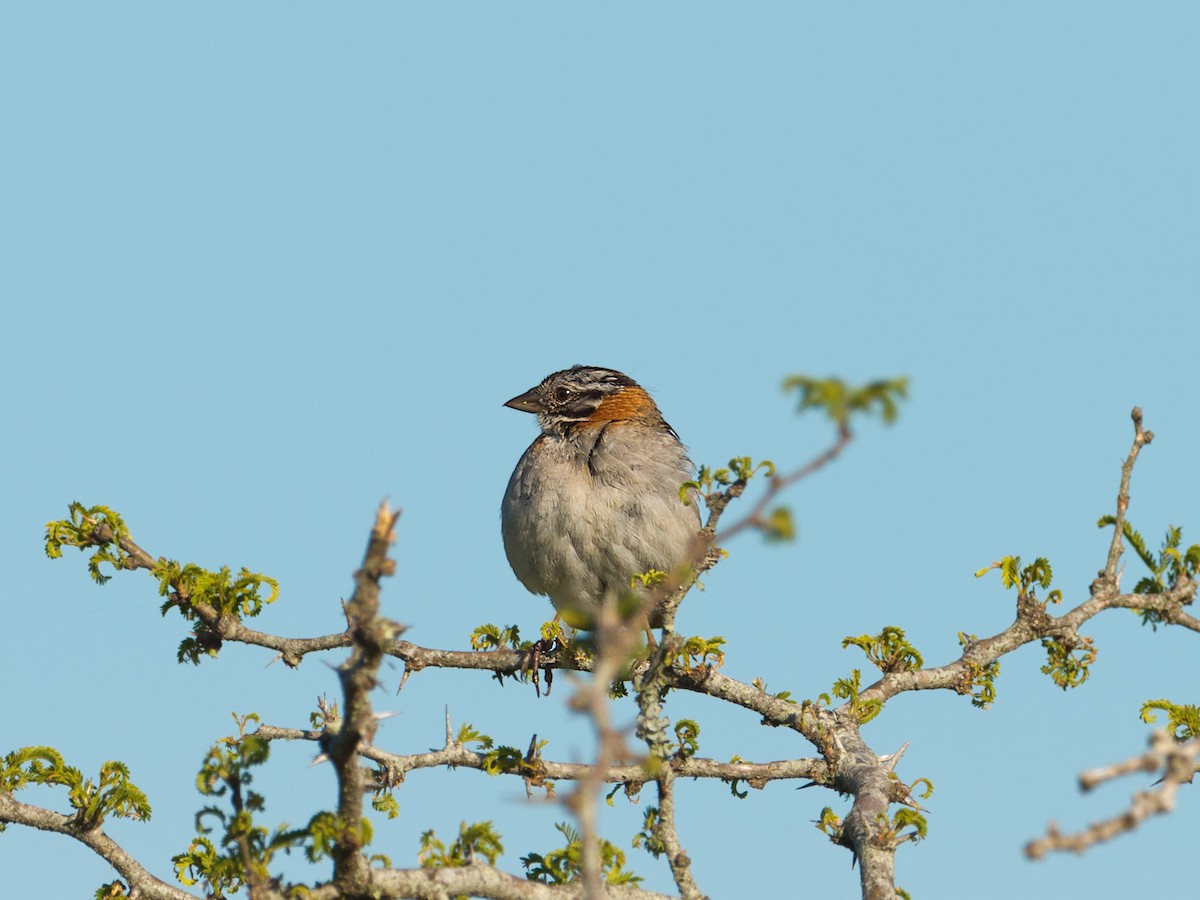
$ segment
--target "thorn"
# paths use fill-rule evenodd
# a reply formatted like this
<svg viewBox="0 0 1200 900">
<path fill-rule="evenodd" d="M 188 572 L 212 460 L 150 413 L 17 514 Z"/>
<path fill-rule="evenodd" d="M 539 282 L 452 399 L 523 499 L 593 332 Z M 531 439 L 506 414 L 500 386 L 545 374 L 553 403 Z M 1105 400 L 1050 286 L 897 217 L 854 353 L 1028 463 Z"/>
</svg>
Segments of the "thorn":
<svg viewBox="0 0 1200 900">
<path fill-rule="evenodd" d="M 909 742 L 906 741 L 898 750 L 891 754 L 878 757 L 879 762 L 885 765 L 888 771 L 894 771 L 896 766 L 905 753 L 909 746 Z"/>
</svg>

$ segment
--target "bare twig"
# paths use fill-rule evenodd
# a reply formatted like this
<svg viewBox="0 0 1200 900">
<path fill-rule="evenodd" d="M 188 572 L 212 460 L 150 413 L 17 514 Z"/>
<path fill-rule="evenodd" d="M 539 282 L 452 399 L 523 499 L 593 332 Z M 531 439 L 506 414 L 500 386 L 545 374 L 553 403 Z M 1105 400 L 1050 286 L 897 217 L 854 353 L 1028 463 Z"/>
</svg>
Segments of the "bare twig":
<svg viewBox="0 0 1200 900">
<path fill-rule="evenodd" d="M 1181 743 L 1175 740 L 1167 729 L 1154 730 L 1149 739 L 1149 750 L 1141 756 L 1085 772 L 1080 777 L 1081 788 L 1087 791 L 1106 781 L 1137 772 L 1162 772 L 1164 777 L 1152 788 L 1134 793 L 1128 809 L 1107 819 L 1092 824 L 1082 831 L 1074 834 L 1063 834 L 1053 823 L 1048 827 L 1046 835 L 1027 844 L 1024 851 L 1031 859 L 1042 859 L 1048 852 L 1065 851 L 1081 853 L 1095 844 L 1106 841 L 1135 829 L 1150 816 L 1169 812 L 1174 809 L 1176 797 L 1180 785 L 1190 782 L 1197 769 L 1197 760 L 1200 756 L 1200 738 Z"/>
<path fill-rule="evenodd" d="M 813 474 L 838 457 L 854 437 L 847 423 L 839 424 L 837 440 L 830 447 L 805 464 L 787 474 L 772 476 L 768 482 L 768 488 L 747 514 L 716 536 L 718 541 L 725 542 L 747 528 L 766 528 L 766 523 L 762 516 L 768 505 L 779 493 L 799 481 Z"/>
<path fill-rule="evenodd" d="M 1121 469 L 1120 484 L 1116 504 L 1116 513 L 1113 534 L 1104 569 L 1099 574 L 1092 586 L 1092 592 L 1115 594 L 1119 592 L 1119 581 L 1118 564 L 1123 551 L 1123 533 L 1126 513 L 1129 502 L 1129 487 L 1133 468 L 1142 447 L 1150 443 L 1154 437 L 1153 432 L 1143 430 L 1142 408 L 1134 407 L 1131 413 L 1135 434 L 1131 449 Z"/>
</svg>

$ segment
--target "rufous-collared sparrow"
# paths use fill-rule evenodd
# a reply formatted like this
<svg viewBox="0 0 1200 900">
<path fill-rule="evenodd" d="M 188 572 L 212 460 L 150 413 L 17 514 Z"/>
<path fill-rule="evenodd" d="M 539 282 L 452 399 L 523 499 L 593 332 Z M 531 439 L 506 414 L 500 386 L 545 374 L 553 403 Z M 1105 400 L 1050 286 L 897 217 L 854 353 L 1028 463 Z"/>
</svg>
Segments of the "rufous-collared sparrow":
<svg viewBox="0 0 1200 900">
<path fill-rule="evenodd" d="M 509 481 L 501 507 L 502 534 L 507 557 L 516 576 L 529 591 L 548 596 L 564 621 L 576 628 L 591 628 L 601 605 L 633 596 L 642 598 L 649 626 L 661 626 L 661 611 L 643 586 L 632 587 L 633 577 L 654 570 L 671 574 L 691 561 L 701 545 L 698 500 L 694 490 L 681 495 L 681 486 L 694 475 L 687 451 L 648 393 L 631 378 L 613 369 L 578 365 L 547 376 L 536 386 L 503 404 L 511 408 L 536 414 L 541 431 L 519 461 Z"/>
</svg>

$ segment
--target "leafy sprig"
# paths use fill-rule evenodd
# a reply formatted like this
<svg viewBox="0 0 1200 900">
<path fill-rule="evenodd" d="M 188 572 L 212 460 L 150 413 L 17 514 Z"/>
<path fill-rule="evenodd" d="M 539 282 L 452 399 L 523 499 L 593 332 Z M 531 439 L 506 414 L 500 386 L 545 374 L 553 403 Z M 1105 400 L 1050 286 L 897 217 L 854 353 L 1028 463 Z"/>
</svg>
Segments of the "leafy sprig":
<svg viewBox="0 0 1200 900">
<path fill-rule="evenodd" d="M 186 850 L 172 857 L 177 879 L 186 886 L 203 883 L 210 897 L 221 898 L 239 891 L 245 885 L 270 880 L 270 865 L 278 855 L 302 846 L 311 862 L 326 857 L 341 833 L 331 813 L 320 813 L 313 817 L 306 828 L 293 830 L 285 824 L 269 829 L 255 822 L 255 815 L 265 811 L 265 798 L 249 788 L 254 779 L 254 769 L 266 763 L 269 756 L 269 742 L 255 734 L 246 732 L 247 726 L 260 720 L 254 713 L 243 716 L 233 715 L 239 733 L 218 740 L 209 750 L 197 775 L 196 786 L 203 796 L 228 800 L 228 808 L 214 803 L 206 805 L 196 815 L 197 834 Z M 365 822 L 364 844 L 370 840 L 369 824 Z"/>
<path fill-rule="evenodd" d="M 1140 712 L 1141 719 L 1147 723 L 1154 723 L 1157 719 L 1157 712 L 1163 712 L 1167 714 L 1172 735 L 1176 741 L 1182 743 L 1200 736 L 1200 706 L 1177 704 L 1164 699 L 1146 701 L 1142 706 Z"/>
<path fill-rule="evenodd" d="M 996 698 L 995 682 L 1000 672 L 1000 662 L 996 659 L 984 665 L 967 659 L 966 664 L 969 678 L 959 689 L 959 693 L 970 693 L 972 697 L 972 705 L 981 709 L 988 709 Z M 959 632 L 957 636 L 959 643 L 965 650 L 978 640 L 977 635 Z"/>
<path fill-rule="evenodd" d="M 449 846 L 436 837 L 435 831 L 431 829 L 421 835 L 421 848 L 417 856 L 421 866 L 427 868 L 446 868 L 461 867 L 484 862 L 492 866 L 504 851 L 501 837 L 490 820 L 468 824 L 464 821 L 460 825 L 458 836 Z"/>
<path fill-rule="evenodd" d="M 475 628 L 469 637 L 471 649 L 478 651 L 488 651 L 500 649 L 523 649 L 518 626 L 514 625 L 500 627 L 490 623 L 486 623 Z"/>
<path fill-rule="evenodd" d="M 113 577 L 100 572 L 100 565 L 107 563 L 116 571 L 137 568 L 131 556 L 121 545 L 122 540 L 128 537 L 128 529 L 120 515 L 108 507 L 101 505 L 87 507 L 75 500 L 69 506 L 69 519 L 47 522 L 45 537 L 45 551 L 48 557 L 53 559 L 62 557 L 62 548 L 66 546 L 76 547 L 82 551 L 89 547 L 97 548 L 87 562 L 88 573 L 96 583 L 102 585 Z"/>
<path fill-rule="evenodd" d="M 698 723 L 690 719 L 681 719 L 674 723 L 674 730 L 677 741 L 677 749 L 675 755 L 677 759 L 687 759 L 693 757 L 699 750 L 698 737 L 701 729 Z"/>
<path fill-rule="evenodd" d="M 923 657 L 917 649 L 906 640 L 904 630 L 895 626 L 885 626 L 878 636 L 865 635 L 843 638 L 842 647 L 855 646 L 863 650 L 867 657 L 877 668 L 886 673 L 917 670 L 923 667 Z"/>
<path fill-rule="evenodd" d="M 1077 635 L 1070 639 L 1058 638 L 1045 638 L 1040 642 L 1047 651 L 1047 663 L 1041 667 L 1041 673 L 1050 675 L 1055 684 L 1064 690 L 1081 686 L 1090 676 L 1090 667 L 1097 657 L 1097 651 L 1091 638 Z"/>
<path fill-rule="evenodd" d="M 774 463 L 769 460 L 765 460 L 755 463 L 750 456 L 730 458 L 728 466 L 713 469 L 705 465 L 700 466 L 695 480 L 685 482 L 679 489 L 679 497 L 685 502 L 689 502 L 693 491 L 706 498 L 722 489 L 738 483 L 744 484 L 750 481 L 757 473 L 763 472 L 768 477 L 773 477 L 776 471 Z"/>
<path fill-rule="evenodd" d="M 907 398 L 908 378 L 898 378 L 873 381 L 861 386 L 851 387 L 839 378 L 820 379 L 801 375 L 793 375 L 784 380 L 784 391 L 797 391 L 800 395 L 798 411 L 803 412 L 810 409 L 822 410 L 840 429 L 846 427 L 851 417 L 857 413 L 870 415 L 878 414 L 885 423 L 890 424 L 897 419 L 899 411 L 899 402 Z"/>
<path fill-rule="evenodd" d="M 567 884 L 576 880 L 580 875 L 582 863 L 582 842 L 578 830 L 566 823 L 558 823 L 555 827 L 567 841 L 567 846 L 544 854 L 532 853 L 521 858 L 528 879 L 548 884 Z M 641 877 L 624 868 L 626 860 L 624 852 L 606 840 L 601 839 L 599 849 L 601 873 L 606 883 L 612 885 L 632 885 L 643 881 Z"/>
<path fill-rule="evenodd" d="M 1020 600 L 1036 600 L 1036 587 L 1049 588 L 1053 576 L 1051 564 L 1046 558 L 1040 557 L 1022 568 L 1020 556 L 1005 556 L 1000 560 L 975 572 L 975 578 L 981 578 L 992 570 L 999 569 L 1005 590 L 1017 587 Z M 1048 594 L 1043 604 L 1058 603 L 1062 601 L 1062 591 L 1055 589 Z"/>
<path fill-rule="evenodd" d="M 101 764 L 97 779 L 85 778 L 78 768 L 67 765 L 62 755 L 50 746 L 31 746 L 17 749 L 5 755 L 0 765 L 0 790 L 11 793 L 35 784 L 66 787 L 69 802 L 82 829 L 89 830 L 99 826 L 110 816 L 146 822 L 151 817 L 151 807 L 145 793 L 129 780 L 129 766 L 119 761 L 108 761 Z"/>
<path fill-rule="evenodd" d="M 693 636 L 684 639 L 677 649 L 667 652 L 667 664 L 684 673 L 689 673 L 702 668 L 719 668 L 723 665 L 725 657 L 722 648 L 726 641 L 722 636 L 705 637 Z"/>
<path fill-rule="evenodd" d="M 1169 526 L 1157 554 L 1150 551 L 1140 533 L 1126 520 L 1123 524 L 1122 535 L 1150 573 L 1139 580 L 1134 589 L 1135 593 L 1157 594 L 1166 592 L 1183 578 L 1196 579 L 1200 569 L 1200 545 L 1195 544 L 1182 550 L 1182 528 Z M 1139 610 L 1143 623 L 1155 628 L 1165 621 L 1159 612 L 1152 610 Z M 1098 519 L 1098 528 L 1116 524 L 1116 516 L 1106 515 Z"/>
<path fill-rule="evenodd" d="M 116 571 L 146 567 L 158 582 L 159 595 L 168 598 L 161 606 L 162 614 L 174 608 L 187 620 L 197 622 L 193 635 L 182 640 L 177 653 L 178 660 L 198 664 L 202 656 L 216 656 L 221 646 L 221 638 L 214 629 L 213 618 L 247 618 L 258 616 L 264 605 L 274 602 L 279 597 L 279 585 L 275 579 L 243 567 L 235 575 L 227 566 L 213 572 L 194 564 L 160 558 L 154 562 L 129 539 L 129 531 L 120 515 L 106 506 L 87 507 L 76 501 L 69 505 L 70 518 L 48 522 L 46 526 L 45 549 L 49 558 L 61 558 L 63 547 L 96 548 L 87 563 L 89 574 L 99 584 L 105 584 L 113 576 L 102 573 L 100 566 L 107 563 Z"/>
<path fill-rule="evenodd" d="M 171 560 L 159 560 L 150 573 L 159 581 L 159 595 L 169 599 L 160 607 L 163 614 L 176 607 L 189 619 L 194 618 L 196 608 L 202 604 L 212 608 L 218 615 L 251 618 L 260 614 L 264 605 L 275 602 L 279 595 L 279 585 L 275 578 L 252 572 L 243 566 L 235 576 L 227 566 L 212 572 L 192 563 L 184 564 Z M 261 593 L 265 587 L 269 590 L 266 596 Z"/>
<path fill-rule="evenodd" d="M 849 676 L 836 680 L 832 688 L 833 696 L 847 701 L 851 711 L 858 719 L 861 724 L 865 724 L 878 715 L 883 710 L 883 703 L 880 699 L 861 700 L 859 696 L 861 689 L 861 671 L 855 668 Z"/>
<path fill-rule="evenodd" d="M 657 859 L 667 852 L 666 844 L 659 838 L 660 818 L 660 812 L 658 806 L 650 806 L 645 811 L 642 828 L 633 839 L 633 847 L 643 849 L 653 857 Z"/>
</svg>

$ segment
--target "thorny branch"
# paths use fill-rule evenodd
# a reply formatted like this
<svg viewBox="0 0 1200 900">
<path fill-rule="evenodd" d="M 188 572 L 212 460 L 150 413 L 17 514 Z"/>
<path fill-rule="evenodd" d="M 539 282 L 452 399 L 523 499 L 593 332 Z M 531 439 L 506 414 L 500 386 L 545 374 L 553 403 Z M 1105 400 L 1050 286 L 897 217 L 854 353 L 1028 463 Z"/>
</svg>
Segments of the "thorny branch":
<svg viewBox="0 0 1200 900">
<path fill-rule="evenodd" d="M 392 513 L 385 501 L 379 507 L 362 566 L 355 574 L 355 590 L 344 608 L 354 643 L 351 655 L 338 671 L 343 691 L 343 715 L 328 751 L 337 774 L 339 837 L 333 849 L 334 881 L 349 896 L 364 895 L 370 880 L 370 871 L 363 853 L 363 795 L 366 788 L 365 776 L 357 760 L 358 747 L 372 743 L 377 724 L 369 696 L 377 684 L 377 674 L 387 647 L 401 627 L 380 615 L 380 583 L 382 578 L 394 574 L 395 566 L 388 554 L 399 512 Z"/>
<path fill-rule="evenodd" d="M 1059 639 L 1072 646 L 1083 641 L 1078 630 L 1085 622 L 1106 609 L 1120 608 L 1156 611 L 1167 622 L 1200 632 L 1200 621 L 1183 610 L 1195 600 L 1198 584 L 1183 574 L 1167 591 L 1157 594 L 1120 594 L 1118 567 L 1123 550 L 1122 538 L 1132 470 L 1142 447 L 1151 442 L 1154 433 L 1142 429 L 1142 409 L 1134 408 L 1131 415 L 1135 433 L 1130 451 L 1122 466 L 1116 506 L 1116 521 L 1105 565 L 1091 585 L 1089 598 L 1060 616 L 1052 616 L 1041 603 L 1019 606 L 1016 621 L 999 634 L 969 643 L 959 659 L 941 667 L 889 673 L 860 693 L 860 700 L 886 700 L 905 691 L 939 689 L 970 693 L 973 672 L 1024 645 L 1047 637 Z"/>
<path fill-rule="evenodd" d="M 767 782 L 801 780 L 824 784 L 830 783 L 829 768 L 823 760 L 800 758 L 757 763 L 751 762 L 725 763 L 703 757 L 671 758 L 669 764 L 677 777 L 718 779 L 729 782 L 742 782 L 761 789 Z M 441 749 L 415 754 L 394 754 L 374 746 L 361 746 L 358 753 L 362 759 L 375 763 L 386 785 L 394 786 L 404 782 L 410 772 L 444 767 L 472 769 L 483 772 L 489 770 L 488 754 L 470 749 L 451 737 Z M 521 777 L 530 789 L 545 786 L 548 782 L 580 781 L 596 773 L 594 763 L 571 763 L 548 760 L 540 757 L 524 760 L 522 765 L 504 773 Z M 623 785 L 630 793 L 636 793 L 646 784 L 655 780 L 641 762 L 606 765 L 601 771 L 600 782 L 608 784 Z M 268 741 L 301 741 L 320 742 L 324 736 L 322 731 L 260 725 L 254 733 Z"/>
<path fill-rule="evenodd" d="M 346 720 L 339 724 L 331 755 L 339 773 L 339 811 L 342 836 L 335 858 L 335 883 L 357 892 L 369 884 L 379 891 L 384 873 L 367 868 L 360 849 L 361 799 L 369 775 L 353 761 L 360 754 L 386 763 L 389 759 L 370 745 L 375 723 L 368 700 L 381 655 L 386 652 L 405 661 L 407 673 L 429 667 L 485 669 L 504 674 L 520 674 L 528 658 L 520 651 L 465 652 L 433 650 L 394 638 L 399 628 L 378 617 L 378 577 L 392 572 L 385 552 L 394 523 L 382 507 L 363 567 L 356 576 L 356 592 L 346 608 L 349 625 L 345 633 L 310 639 L 284 639 L 247 628 L 234 616 L 224 616 L 202 604 L 194 604 L 199 617 L 220 639 L 267 647 L 278 651 L 291 666 L 309 652 L 353 645 L 351 660 L 339 671 L 346 697 Z M 791 760 L 744 770 L 704 760 L 673 760 L 654 775 L 661 810 L 657 836 L 668 849 L 670 866 L 682 896 L 691 900 L 703 896 L 691 877 L 688 858 L 679 843 L 674 824 L 674 782 L 678 775 L 739 778 L 747 771 L 753 786 L 778 777 L 801 777 L 881 800 L 883 811 L 889 802 L 912 803 L 907 790 L 857 737 L 857 721 L 847 725 L 844 740 L 831 739 L 839 723 L 827 710 L 798 711 L 797 707 L 708 669 L 681 672 L 663 665 L 665 649 L 673 638 L 673 619 L 678 606 L 697 578 L 722 558 L 711 545 L 722 512 L 747 486 L 743 478 L 706 497 L 709 518 L 698 537 L 692 570 L 667 586 L 668 596 L 663 600 L 664 640 L 653 665 L 654 677 L 666 685 L 721 697 L 758 712 L 767 723 L 791 726 L 817 745 L 826 760 Z M 551 654 L 540 664 L 592 672 L 573 697 L 572 706 L 588 713 L 597 726 L 598 750 L 596 761 L 573 771 L 563 764 L 546 764 L 557 778 L 575 777 L 578 787 L 567 803 L 579 819 L 585 848 L 581 886 L 587 898 L 618 895 L 600 879 L 594 804 L 600 784 L 625 777 L 620 773 L 641 770 L 636 783 L 645 783 L 645 771 L 625 745 L 623 734 L 613 725 L 606 690 L 632 657 L 638 633 L 612 617 L 597 629 L 598 651 L 591 659 Z M 863 864 L 863 877 L 890 879 L 891 863 L 880 870 L 871 848 L 878 843 L 878 815 L 861 814 L 862 828 L 852 813 L 847 841 Z M 132 568 L 153 568 L 154 559 L 124 534 L 119 540 Z M 837 446 L 788 479 L 794 480 L 832 459 L 841 448 Z M 114 538 L 101 522 L 92 532 L 95 544 Z M 288 733 L 263 726 L 263 737 L 292 737 Z M 884 788 L 882 793 L 862 787 L 868 780 Z M 422 761 L 434 765 L 432 753 Z"/>
<path fill-rule="evenodd" d="M 606 691 L 631 659 L 637 634 L 610 611 L 597 627 L 597 652 L 592 658 L 560 651 L 542 656 L 540 666 L 593 673 L 579 682 L 570 704 L 590 716 L 597 730 L 597 757 L 589 764 L 559 763 L 531 756 L 516 774 L 533 787 L 552 780 L 575 781 L 568 804 L 580 821 L 584 847 L 582 879 L 569 885 L 551 887 L 510 876 L 486 865 L 454 869 L 382 870 L 369 868 L 362 853 L 361 814 L 363 792 L 400 783 L 409 771 L 438 766 L 485 767 L 487 757 L 456 743 L 448 732 L 443 749 L 404 757 L 373 747 L 375 720 L 368 697 L 385 654 L 404 660 L 407 675 L 425 668 L 477 669 L 510 676 L 524 672 L 528 655 L 518 650 L 454 651 L 422 647 L 396 638 L 401 628 L 378 615 L 379 579 L 393 571 L 387 552 L 396 518 L 381 506 L 352 599 L 346 605 L 347 631 L 308 639 L 288 639 L 247 629 L 238 618 L 195 603 L 197 617 L 222 640 L 269 647 L 294 667 L 307 653 L 352 646 L 351 658 L 339 670 L 345 701 L 345 719 L 324 733 L 260 726 L 258 733 L 267 740 L 321 740 L 333 732 L 330 755 L 338 769 L 340 838 L 335 856 L 335 880 L 308 893 L 319 900 L 369 893 L 382 897 L 451 897 L 463 894 L 485 897 L 660 897 L 641 889 L 604 885 L 600 872 L 595 802 L 602 783 L 624 784 L 631 793 L 655 781 L 660 811 L 654 834 L 665 848 L 679 894 L 686 900 L 702 898 L 676 833 L 674 784 L 679 777 L 715 777 L 758 786 L 775 779 L 803 778 L 853 797 L 852 807 L 834 838 L 852 851 L 860 869 L 862 896 L 871 900 L 894 898 L 894 850 L 905 838 L 889 825 L 889 809 L 894 803 L 920 809 L 910 790 L 893 772 L 900 753 L 880 757 L 862 740 L 859 721 L 850 701 L 836 709 L 790 702 L 707 667 L 689 668 L 666 664 L 668 650 L 675 646 L 674 615 L 696 578 L 722 558 L 713 545 L 721 513 L 747 488 L 743 479 L 705 497 L 710 516 L 699 537 L 692 572 L 666 587 L 663 642 L 633 673 L 639 702 L 638 733 L 653 764 L 628 750 L 625 732 L 613 724 Z M 1106 608 L 1153 610 L 1161 620 L 1200 632 L 1200 620 L 1184 611 L 1195 598 L 1197 585 L 1182 573 L 1163 594 L 1120 594 L 1119 569 L 1131 474 L 1142 447 L 1154 439 L 1134 409 L 1134 442 L 1122 468 L 1112 543 L 1088 598 L 1057 618 L 1041 603 L 1019 603 L 1015 622 L 997 635 L 968 643 L 959 659 L 940 667 L 890 672 L 857 694 L 857 702 L 885 701 L 904 691 L 942 689 L 967 694 L 979 669 L 1026 643 L 1048 637 L 1073 647 L 1087 641 L 1078 628 Z M 701 693 L 751 710 L 767 725 L 792 729 L 815 746 L 822 758 L 731 764 L 665 753 L 668 721 L 657 698 L 667 688 Z M 1054 829 L 1026 849 L 1032 857 L 1060 849 L 1079 850 L 1133 828 L 1148 816 L 1171 809 L 1177 789 L 1197 771 L 1200 742 L 1178 744 L 1157 733 L 1145 756 L 1082 777 L 1085 787 L 1133 770 L 1164 771 L 1161 787 L 1137 794 L 1129 810 L 1071 837 Z M 70 829 L 67 817 L 21 804 L 0 792 L 0 819 L 72 834 L 109 861 L 144 897 L 177 900 L 188 895 L 149 876 L 97 829 L 84 835 Z M 791 474 L 773 477 L 766 493 L 746 517 L 719 534 L 723 540 L 749 527 L 763 527 L 762 514 L 773 495 L 834 459 L 852 438 L 843 425 L 833 446 Z M 151 569 L 156 561 L 126 536 L 119 537 L 129 567 Z M 91 540 L 98 545 L 115 538 L 108 526 L 98 522 Z M 378 776 L 358 765 L 361 757 L 378 764 Z"/>
</svg>

